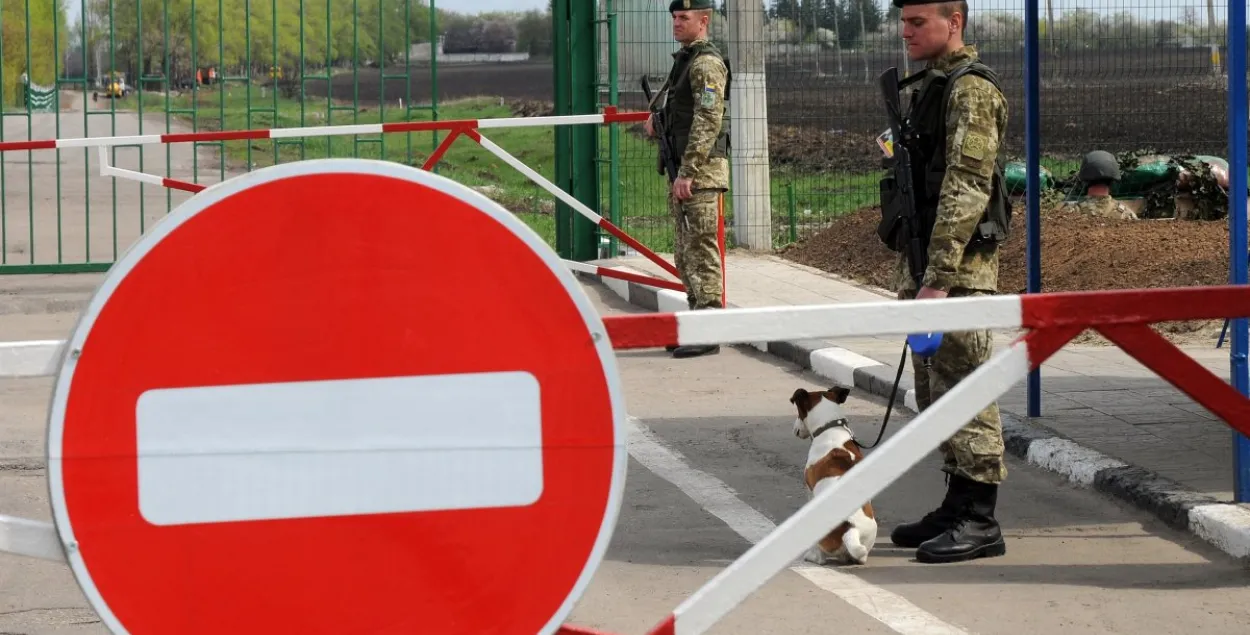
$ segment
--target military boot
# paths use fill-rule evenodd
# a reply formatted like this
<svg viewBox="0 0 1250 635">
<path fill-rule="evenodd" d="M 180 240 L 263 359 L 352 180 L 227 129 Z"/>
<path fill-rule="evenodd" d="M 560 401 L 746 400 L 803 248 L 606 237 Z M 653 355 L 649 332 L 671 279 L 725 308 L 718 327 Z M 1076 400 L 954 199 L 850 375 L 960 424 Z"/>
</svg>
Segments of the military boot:
<svg viewBox="0 0 1250 635">
<path fill-rule="evenodd" d="M 947 487 L 946 495 L 940 506 L 917 521 L 896 526 L 891 535 L 891 541 L 897 546 L 908 548 L 917 548 L 923 543 L 941 535 L 956 523 L 958 510 L 963 504 L 966 489 L 966 480 L 946 473 Z"/>
<path fill-rule="evenodd" d="M 1005 555 L 1006 547 L 999 524 L 994 517 L 998 488 L 997 484 L 986 484 L 968 480 L 964 503 L 953 526 L 938 536 L 921 544 L 916 553 L 917 561 L 924 563 L 943 563 L 964 561 L 984 557 L 993 557 Z"/>
<path fill-rule="evenodd" d="M 718 353 L 720 349 L 720 345 L 688 345 L 681 346 L 672 351 L 673 357 L 678 359 L 695 357 L 710 354 Z"/>
<path fill-rule="evenodd" d="M 714 344 L 709 345 L 685 345 L 666 350 L 672 353 L 674 358 L 679 359 L 696 357 L 709 354 L 714 354 L 720 352 L 720 345 Z M 716 310 L 720 307 L 706 307 L 702 309 L 696 309 L 695 302 L 692 298 L 689 302 L 691 310 Z"/>
</svg>

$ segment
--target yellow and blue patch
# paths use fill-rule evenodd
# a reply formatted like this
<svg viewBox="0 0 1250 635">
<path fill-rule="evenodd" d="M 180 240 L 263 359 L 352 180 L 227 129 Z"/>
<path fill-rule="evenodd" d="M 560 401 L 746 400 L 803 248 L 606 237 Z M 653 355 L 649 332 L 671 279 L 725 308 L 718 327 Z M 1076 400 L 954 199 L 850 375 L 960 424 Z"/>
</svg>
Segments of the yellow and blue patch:
<svg viewBox="0 0 1250 635">
<path fill-rule="evenodd" d="M 701 98 L 701 106 L 705 108 L 712 108 L 716 103 L 717 94 L 715 85 L 710 85 L 705 88 Z"/>
</svg>

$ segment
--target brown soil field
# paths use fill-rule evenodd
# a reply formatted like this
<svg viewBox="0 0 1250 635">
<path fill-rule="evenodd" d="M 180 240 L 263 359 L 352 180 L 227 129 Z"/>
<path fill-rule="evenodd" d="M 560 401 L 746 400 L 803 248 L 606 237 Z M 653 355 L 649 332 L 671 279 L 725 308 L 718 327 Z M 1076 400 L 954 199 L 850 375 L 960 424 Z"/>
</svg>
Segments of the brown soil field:
<svg viewBox="0 0 1250 635">
<path fill-rule="evenodd" d="M 1229 236 L 1228 221 L 1115 220 L 1098 218 L 1062 209 L 1044 209 L 1042 216 L 1042 291 L 1049 292 L 1220 285 L 1227 283 L 1229 272 L 1228 248 Z M 880 209 L 872 207 L 838 218 L 828 227 L 779 252 L 783 258 L 868 285 L 890 289 L 897 255 L 882 246 L 875 232 L 880 216 Z M 1001 247 L 999 292 L 1005 294 L 1024 293 L 1027 289 L 1026 254 L 1026 229 L 1022 204 L 1018 204 L 1010 239 Z M 1223 320 L 1159 324 L 1158 329 L 1174 341 L 1214 344 Z M 1087 334 L 1081 341 L 1090 342 L 1102 340 Z"/>
<path fill-rule="evenodd" d="M 1149 150 L 1162 153 L 1227 155 L 1226 80 L 1210 75 L 1207 49 L 1158 49 L 1150 51 L 1101 51 L 1043 57 L 1040 114 L 1044 157 L 1077 157 L 1095 148 L 1114 152 Z M 872 171 L 880 162 L 873 138 L 887 127 L 876 77 L 889 66 L 903 67 L 896 55 L 862 56 L 848 52 L 842 56 L 843 75 L 837 75 L 837 56 L 828 52 L 817 59 L 772 60 L 768 68 L 768 108 L 771 164 L 810 170 Z M 546 101 L 553 99 L 554 71 L 548 59 L 520 63 L 439 65 L 437 81 L 440 100 L 479 96 Z M 381 81 L 381 70 L 361 69 L 356 76 L 339 74 L 332 79 L 333 98 L 350 100 L 358 84 L 361 102 L 404 99 L 427 104 L 433 92 L 429 66 L 414 65 L 408 82 L 401 77 Z M 999 72 L 1010 107 L 1009 152 L 1017 158 L 1024 154 L 1024 96 L 1021 52 L 990 52 L 982 57 Z M 621 108 L 638 109 L 646 106 L 635 79 L 622 80 L 620 98 Z M 309 96 L 325 98 L 326 82 L 309 81 L 306 86 Z M 400 68 L 384 70 L 388 75 L 406 72 Z"/>
</svg>

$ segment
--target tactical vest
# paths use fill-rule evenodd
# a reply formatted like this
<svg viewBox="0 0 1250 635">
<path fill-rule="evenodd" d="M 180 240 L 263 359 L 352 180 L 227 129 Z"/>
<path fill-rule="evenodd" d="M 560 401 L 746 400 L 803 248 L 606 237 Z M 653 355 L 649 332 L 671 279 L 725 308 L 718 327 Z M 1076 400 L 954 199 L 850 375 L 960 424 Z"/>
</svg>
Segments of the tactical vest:
<svg viewBox="0 0 1250 635">
<path fill-rule="evenodd" d="M 1001 90 L 996 73 L 982 62 L 975 61 L 958 67 L 948 74 L 933 70 L 927 70 L 920 88 L 913 93 L 907 119 L 913 141 L 908 146 L 912 153 L 912 181 L 915 187 L 916 211 L 920 219 L 926 247 L 934 225 L 947 165 L 946 158 L 947 120 L 950 95 L 956 80 L 964 74 L 971 73 L 984 78 Z M 990 197 L 984 214 L 968 246 L 970 248 L 1001 243 L 1009 237 L 1012 206 L 1006 190 L 1001 149 L 995 161 Z M 902 250 L 890 244 L 891 249 Z"/>
<path fill-rule="evenodd" d="M 677 54 L 674 66 L 667 81 L 668 89 L 665 111 L 669 129 L 669 138 L 675 154 L 674 160 L 679 164 L 686 151 L 697 105 L 689 75 L 690 68 L 696 58 L 703 55 L 712 55 L 722 62 L 728 71 L 725 89 L 725 104 L 728 104 L 732 74 L 728 63 L 714 45 L 705 41 L 684 49 Z M 709 158 L 727 158 L 729 153 L 730 123 L 727 108 L 723 108 L 721 130 L 709 154 Z"/>
</svg>

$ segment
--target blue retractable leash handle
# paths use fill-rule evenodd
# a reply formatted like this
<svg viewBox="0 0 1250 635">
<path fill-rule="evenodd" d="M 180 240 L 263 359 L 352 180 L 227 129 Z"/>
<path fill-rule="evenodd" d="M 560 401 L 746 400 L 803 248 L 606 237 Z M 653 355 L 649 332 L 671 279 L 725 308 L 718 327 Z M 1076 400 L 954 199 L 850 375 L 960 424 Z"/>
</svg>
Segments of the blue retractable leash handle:
<svg viewBox="0 0 1250 635">
<path fill-rule="evenodd" d="M 913 352 L 922 357 L 932 357 L 937 351 L 941 344 L 942 338 L 942 333 L 918 333 L 908 335 L 906 339 L 908 345 Z"/>
</svg>

